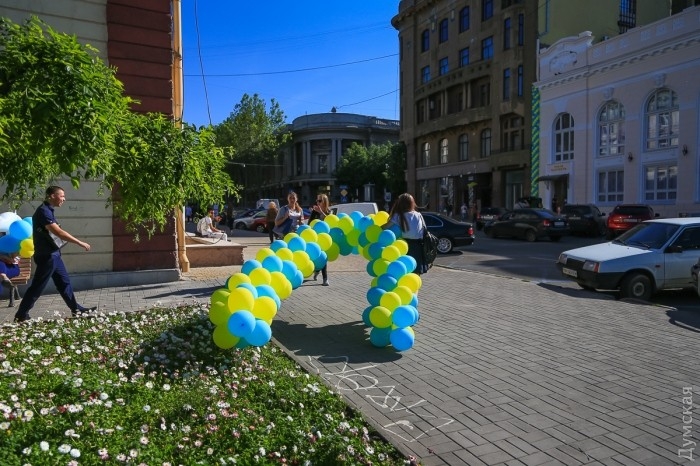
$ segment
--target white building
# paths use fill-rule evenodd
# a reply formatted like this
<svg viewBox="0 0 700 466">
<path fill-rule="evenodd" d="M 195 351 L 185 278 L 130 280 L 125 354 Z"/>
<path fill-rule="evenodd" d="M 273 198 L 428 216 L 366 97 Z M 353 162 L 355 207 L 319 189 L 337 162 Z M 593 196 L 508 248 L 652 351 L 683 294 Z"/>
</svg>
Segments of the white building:
<svg viewBox="0 0 700 466">
<path fill-rule="evenodd" d="M 594 203 L 607 213 L 618 203 L 648 203 L 663 217 L 674 217 L 680 214 L 700 212 L 700 164 L 698 135 L 700 99 L 700 7 L 691 7 L 680 13 L 595 44 L 590 32 L 562 39 L 539 53 L 539 76 L 535 86 L 539 91 L 539 123 L 540 155 L 539 193 L 548 208 L 554 200 L 558 203 Z"/>
</svg>

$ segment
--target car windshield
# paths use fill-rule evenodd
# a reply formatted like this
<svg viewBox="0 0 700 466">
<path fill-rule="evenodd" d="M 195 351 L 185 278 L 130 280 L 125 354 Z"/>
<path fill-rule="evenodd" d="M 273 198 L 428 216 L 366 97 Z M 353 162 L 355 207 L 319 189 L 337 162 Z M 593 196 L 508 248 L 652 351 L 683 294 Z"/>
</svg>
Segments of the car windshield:
<svg viewBox="0 0 700 466">
<path fill-rule="evenodd" d="M 653 222 L 639 224 L 613 241 L 615 243 L 623 244 L 628 246 L 641 247 L 648 249 L 657 249 L 662 247 L 675 234 L 679 227 L 678 225 L 665 223 Z"/>
<path fill-rule="evenodd" d="M 641 216 L 645 216 L 649 215 L 649 209 L 643 206 L 619 206 L 614 209 L 614 214 L 628 215 Z"/>
</svg>

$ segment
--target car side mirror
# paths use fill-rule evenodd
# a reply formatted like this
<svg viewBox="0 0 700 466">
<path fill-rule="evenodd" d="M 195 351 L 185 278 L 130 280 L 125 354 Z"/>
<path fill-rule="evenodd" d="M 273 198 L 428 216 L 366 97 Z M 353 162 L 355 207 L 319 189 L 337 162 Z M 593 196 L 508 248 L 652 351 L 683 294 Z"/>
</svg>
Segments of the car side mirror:
<svg viewBox="0 0 700 466">
<path fill-rule="evenodd" d="M 664 251 L 667 253 L 682 253 L 684 250 L 684 248 L 680 245 L 671 245 Z"/>
</svg>

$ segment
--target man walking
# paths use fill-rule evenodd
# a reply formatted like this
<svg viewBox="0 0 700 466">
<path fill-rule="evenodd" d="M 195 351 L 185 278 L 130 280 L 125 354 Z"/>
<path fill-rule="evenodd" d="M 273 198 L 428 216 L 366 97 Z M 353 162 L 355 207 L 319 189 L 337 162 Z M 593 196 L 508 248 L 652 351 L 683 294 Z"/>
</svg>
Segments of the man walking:
<svg viewBox="0 0 700 466">
<path fill-rule="evenodd" d="M 78 304 L 73 291 L 68 273 L 62 260 L 60 248 L 68 242 L 76 244 L 87 251 L 91 248 L 89 244 L 79 240 L 59 226 L 54 215 L 54 207 L 60 207 L 65 201 L 65 192 L 60 186 L 51 186 L 46 189 L 46 196 L 44 201 L 37 209 L 32 217 L 33 225 L 33 240 L 35 249 L 34 258 L 36 269 L 33 279 L 22 300 L 15 316 L 15 322 L 23 322 L 30 319 L 29 313 L 51 278 L 65 302 L 71 310 L 73 317 L 96 311 L 97 307 L 87 308 Z"/>
</svg>

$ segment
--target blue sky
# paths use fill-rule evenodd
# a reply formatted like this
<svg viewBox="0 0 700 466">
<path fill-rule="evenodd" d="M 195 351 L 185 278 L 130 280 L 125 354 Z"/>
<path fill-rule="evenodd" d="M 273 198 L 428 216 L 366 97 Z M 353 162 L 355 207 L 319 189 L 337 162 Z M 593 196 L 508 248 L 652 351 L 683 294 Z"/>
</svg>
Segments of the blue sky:
<svg viewBox="0 0 700 466">
<path fill-rule="evenodd" d="M 306 0 L 295 2 L 274 0 L 266 2 L 231 0 L 182 0 L 182 21 L 184 68 L 184 121 L 198 126 L 209 124 L 218 124 L 228 117 L 244 94 L 258 94 L 268 105 L 273 98 L 278 102 L 289 124 L 294 118 L 308 114 L 329 112 L 334 105 L 339 112 L 354 113 L 392 119 L 399 119 L 398 81 L 398 33 L 389 23 L 398 10 L 398 0 L 351 1 L 347 0 Z M 200 66 L 200 55 L 205 78 L 207 99 Z"/>
</svg>

